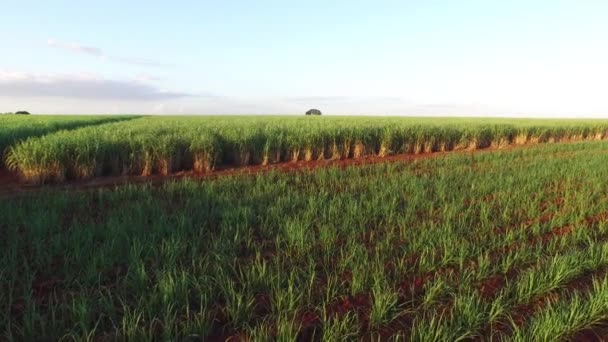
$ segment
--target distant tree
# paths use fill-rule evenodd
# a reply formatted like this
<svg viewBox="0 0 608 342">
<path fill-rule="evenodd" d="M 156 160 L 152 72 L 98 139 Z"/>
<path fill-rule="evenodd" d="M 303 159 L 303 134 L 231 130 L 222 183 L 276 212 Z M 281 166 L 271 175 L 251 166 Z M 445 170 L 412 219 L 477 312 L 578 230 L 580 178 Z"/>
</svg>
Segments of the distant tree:
<svg viewBox="0 0 608 342">
<path fill-rule="evenodd" d="M 312 109 L 308 110 L 305 114 L 306 115 L 322 115 L 321 111 L 317 109 Z"/>
<path fill-rule="evenodd" d="M 15 114 L 22 115 L 30 115 L 30 113 L 26 111 L 18 111 L 16 112 L 15 113 Z"/>
</svg>

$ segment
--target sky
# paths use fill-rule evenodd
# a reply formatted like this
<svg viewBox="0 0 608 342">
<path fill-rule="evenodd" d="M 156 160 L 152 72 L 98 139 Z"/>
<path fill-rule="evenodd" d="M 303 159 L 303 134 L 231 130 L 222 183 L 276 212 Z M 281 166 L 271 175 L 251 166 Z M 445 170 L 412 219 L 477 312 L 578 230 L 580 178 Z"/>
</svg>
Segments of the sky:
<svg viewBox="0 0 608 342">
<path fill-rule="evenodd" d="M 432 0 L 424 1 L 348 0 L 238 1 L 234 0 L 164 1 L 16 1 L 0 0 L 3 15 L 0 24 L 0 112 L 23 110 L 37 113 L 96 114 L 138 113 L 149 114 L 302 114 L 310 108 L 318 108 L 325 114 L 564 117 L 608 117 L 608 1 L 582 0 Z"/>
</svg>

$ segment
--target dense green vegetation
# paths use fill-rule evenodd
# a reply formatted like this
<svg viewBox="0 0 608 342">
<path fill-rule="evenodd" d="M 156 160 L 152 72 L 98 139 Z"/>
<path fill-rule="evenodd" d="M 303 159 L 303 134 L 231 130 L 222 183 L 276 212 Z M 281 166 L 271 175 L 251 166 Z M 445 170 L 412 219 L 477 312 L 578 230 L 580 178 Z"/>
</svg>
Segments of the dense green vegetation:
<svg viewBox="0 0 608 342">
<path fill-rule="evenodd" d="M 37 338 L 159 340 L 193 338 L 216 340 L 231 336 L 248 337 L 255 341 L 309 339 L 336 341 L 361 338 L 385 339 L 391 336 L 418 341 L 476 338 L 525 341 L 565 339 L 608 318 L 608 210 L 606 174 L 608 143 L 599 141 L 570 144 L 548 144 L 487 154 L 457 154 L 438 159 L 421 159 L 412 162 L 286 174 L 275 173 L 256 176 L 233 176 L 205 182 L 181 181 L 159 186 L 129 186 L 91 192 L 49 192 L 0 202 L 0 328 L 3 339 L 18 340 Z M 112 136 L 120 146 L 121 124 L 110 124 L 113 129 L 86 128 L 71 138 L 63 133 L 68 151 L 73 144 Z M 33 141 L 54 146 L 53 135 Z M 134 126 L 130 140 L 137 144 L 138 128 Z M 197 130 L 195 119 L 182 125 Z"/>
<path fill-rule="evenodd" d="M 575 121 L 560 120 L 448 119 L 345 117 L 147 117 L 131 121 L 84 128 L 68 132 L 60 132 L 24 141 L 11 148 L 6 160 L 8 166 L 22 175 L 23 179 L 32 182 L 59 181 L 97 176 L 129 174 L 133 175 L 168 174 L 179 170 L 210 171 L 220 165 L 239 165 L 266 164 L 286 161 L 357 158 L 368 155 L 384 156 L 392 154 L 410 154 L 504 146 L 518 144 L 581 140 L 599 140 L 607 136 L 608 122 L 587 120 Z"/>
<path fill-rule="evenodd" d="M 53 116 L 47 115 L 41 116 L 7 115 L 0 115 L 0 155 L 4 155 L 6 148 L 18 142 L 30 137 L 39 136 L 60 130 L 72 129 L 85 126 L 124 120 L 132 118 L 128 116 L 110 116 L 106 115 L 92 116 L 69 116 L 59 115 Z M 1 168 L 4 158 L 0 161 Z"/>
</svg>

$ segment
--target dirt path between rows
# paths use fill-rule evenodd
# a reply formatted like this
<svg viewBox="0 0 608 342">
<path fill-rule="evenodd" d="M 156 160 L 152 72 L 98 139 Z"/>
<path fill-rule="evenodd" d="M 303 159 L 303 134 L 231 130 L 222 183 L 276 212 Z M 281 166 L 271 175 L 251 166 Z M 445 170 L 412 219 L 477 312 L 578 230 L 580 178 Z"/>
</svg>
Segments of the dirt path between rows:
<svg viewBox="0 0 608 342">
<path fill-rule="evenodd" d="M 144 176 L 118 176 L 100 177 L 84 180 L 69 181 L 57 184 L 35 185 L 21 184 L 17 175 L 0 168 L 0 200 L 14 199 L 21 196 L 46 190 L 57 191 L 84 191 L 105 188 L 110 188 L 127 184 L 146 184 L 159 185 L 172 180 L 189 179 L 199 180 L 212 179 L 234 175 L 256 175 L 274 171 L 283 172 L 310 171 L 315 169 L 332 167 L 345 168 L 352 166 L 367 165 L 382 163 L 406 162 L 415 160 L 442 157 L 448 155 L 470 155 L 503 151 L 528 149 L 537 145 L 532 144 L 528 145 L 512 145 L 504 147 L 493 147 L 472 151 L 465 150 L 459 151 L 440 152 L 417 154 L 402 154 L 383 157 L 375 156 L 370 156 L 354 159 L 285 162 L 268 165 L 255 165 L 239 167 L 229 166 L 224 166 L 207 173 L 197 173 L 193 171 L 183 171 L 164 176 L 160 175 Z"/>
</svg>

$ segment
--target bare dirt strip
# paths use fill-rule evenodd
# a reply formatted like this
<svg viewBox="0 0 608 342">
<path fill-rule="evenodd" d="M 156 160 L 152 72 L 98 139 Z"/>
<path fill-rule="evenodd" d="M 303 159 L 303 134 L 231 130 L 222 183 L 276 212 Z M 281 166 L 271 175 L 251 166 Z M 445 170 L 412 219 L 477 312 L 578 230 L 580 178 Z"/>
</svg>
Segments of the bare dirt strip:
<svg viewBox="0 0 608 342">
<path fill-rule="evenodd" d="M 598 342 L 603 342 L 608 341 L 608 320 L 603 320 L 589 328 L 584 329 L 578 332 L 571 337 L 569 341 L 575 341 Z"/>
<path fill-rule="evenodd" d="M 352 166 L 369 165 L 383 163 L 395 163 L 412 161 L 422 159 L 437 158 L 449 155 L 473 155 L 503 151 L 528 149 L 537 145 L 529 144 L 527 145 L 512 145 L 504 147 L 493 147 L 472 151 L 466 150 L 458 151 L 392 155 L 383 157 L 375 156 L 368 156 L 356 159 L 324 160 L 289 162 L 283 162 L 269 165 L 233 166 L 220 167 L 211 172 L 203 173 L 197 173 L 193 171 L 182 171 L 166 175 L 136 176 L 119 176 L 97 177 L 84 180 L 68 181 L 63 183 L 39 185 L 23 184 L 17 175 L 0 168 L 0 199 L 10 199 L 45 190 L 58 191 L 84 191 L 105 188 L 110 188 L 127 184 L 144 184 L 161 185 L 165 182 L 184 179 L 203 180 L 238 175 L 256 175 L 275 171 L 287 173 L 333 167 L 344 168 Z"/>
</svg>

